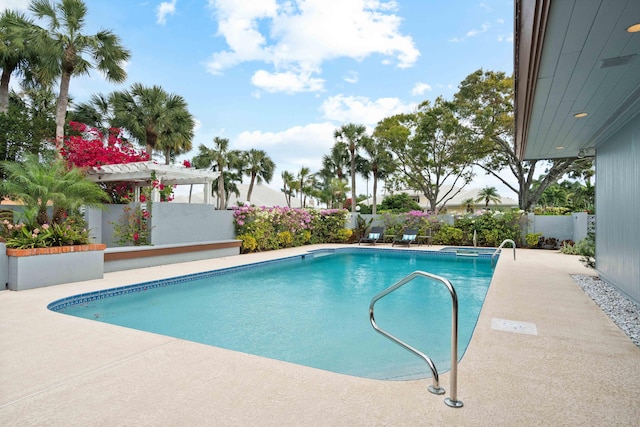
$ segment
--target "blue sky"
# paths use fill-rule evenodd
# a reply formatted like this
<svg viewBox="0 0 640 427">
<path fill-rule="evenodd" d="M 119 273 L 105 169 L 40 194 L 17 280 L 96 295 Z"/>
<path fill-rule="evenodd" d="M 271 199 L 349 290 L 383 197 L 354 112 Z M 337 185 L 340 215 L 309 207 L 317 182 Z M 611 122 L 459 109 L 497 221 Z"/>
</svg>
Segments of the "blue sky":
<svg viewBox="0 0 640 427">
<path fill-rule="evenodd" d="M 121 37 L 123 45 L 132 51 L 132 57 L 127 66 L 128 80 L 122 85 L 108 84 L 96 70 L 89 76 L 71 79 L 70 93 L 75 101 L 85 101 L 93 93 L 125 89 L 135 82 L 161 86 L 167 91 L 183 96 L 198 123 L 193 144 L 196 149 L 201 144 L 211 146 L 214 136 L 228 138 L 232 149 L 264 149 L 279 167 L 271 186 L 281 188 L 281 170 L 297 171 L 304 165 L 316 171 L 320 168 L 322 155 L 328 153 L 334 142 L 333 131 L 343 124 L 351 122 L 365 124 L 371 131 L 379 120 L 390 115 L 410 111 L 422 101 L 440 96 L 451 98 L 462 80 L 470 73 L 480 68 L 511 73 L 513 68 L 513 0 L 507 0 L 199 0 L 142 1 L 128 0 L 85 0 L 89 12 L 85 31 L 92 34 L 101 29 L 110 29 Z M 497 181 L 479 173 L 472 186 L 494 185 L 506 196 L 516 196 Z M 0 0 L 0 9 L 27 9 L 29 0 Z M 179 159 L 193 157 L 195 150 Z M 364 187 L 359 185 L 357 193 L 365 193 Z"/>
</svg>

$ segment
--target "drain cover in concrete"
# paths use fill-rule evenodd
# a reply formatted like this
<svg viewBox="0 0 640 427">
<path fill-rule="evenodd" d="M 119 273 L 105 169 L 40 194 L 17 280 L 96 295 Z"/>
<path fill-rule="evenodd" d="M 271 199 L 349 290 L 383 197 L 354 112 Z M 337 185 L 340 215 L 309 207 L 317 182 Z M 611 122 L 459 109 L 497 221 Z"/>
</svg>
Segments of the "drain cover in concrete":
<svg viewBox="0 0 640 427">
<path fill-rule="evenodd" d="M 492 329 L 502 331 L 525 334 L 533 335 L 537 335 L 537 329 L 535 323 L 507 320 L 503 319 L 493 318 L 492 321 Z"/>
</svg>

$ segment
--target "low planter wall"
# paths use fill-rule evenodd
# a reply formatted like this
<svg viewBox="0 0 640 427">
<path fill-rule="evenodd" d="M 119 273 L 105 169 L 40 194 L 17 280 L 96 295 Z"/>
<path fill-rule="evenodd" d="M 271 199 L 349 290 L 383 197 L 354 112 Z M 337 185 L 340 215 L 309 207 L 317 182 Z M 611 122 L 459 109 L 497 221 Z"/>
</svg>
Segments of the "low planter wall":
<svg viewBox="0 0 640 427">
<path fill-rule="evenodd" d="M 0 290 L 8 289 L 8 260 L 6 254 L 6 246 L 4 242 L 0 241 Z"/>
<path fill-rule="evenodd" d="M 8 287 L 12 290 L 23 290 L 74 282 L 102 278 L 104 270 L 104 244 L 82 245 L 27 249 L 5 249 L 8 261 Z"/>
<path fill-rule="evenodd" d="M 240 254 L 241 240 L 230 239 L 217 241 L 188 244 L 170 244 L 153 246 L 123 247 L 107 248 L 104 253 L 104 271 L 109 272 L 163 265 L 237 255 Z"/>
</svg>

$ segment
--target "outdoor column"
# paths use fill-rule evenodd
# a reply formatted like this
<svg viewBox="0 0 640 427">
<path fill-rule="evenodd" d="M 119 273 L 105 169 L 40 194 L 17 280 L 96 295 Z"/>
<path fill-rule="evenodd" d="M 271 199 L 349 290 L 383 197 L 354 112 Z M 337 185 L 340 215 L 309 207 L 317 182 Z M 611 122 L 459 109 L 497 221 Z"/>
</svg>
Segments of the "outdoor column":
<svg viewBox="0 0 640 427">
<path fill-rule="evenodd" d="M 203 203 L 206 204 L 211 204 L 212 202 L 211 192 L 212 190 L 212 181 L 208 180 L 206 180 L 204 184 L 204 194 Z"/>
</svg>

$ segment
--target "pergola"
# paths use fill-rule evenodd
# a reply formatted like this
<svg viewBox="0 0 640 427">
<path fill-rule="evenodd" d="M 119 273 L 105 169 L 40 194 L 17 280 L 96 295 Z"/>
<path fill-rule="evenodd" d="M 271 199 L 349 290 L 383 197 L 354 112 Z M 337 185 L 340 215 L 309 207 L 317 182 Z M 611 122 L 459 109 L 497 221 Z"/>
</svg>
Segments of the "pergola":
<svg viewBox="0 0 640 427">
<path fill-rule="evenodd" d="M 139 200 L 140 188 L 151 186 L 154 178 L 161 184 L 168 185 L 179 185 L 204 184 L 204 204 L 212 204 L 212 183 L 219 177 L 219 172 L 208 171 L 188 168 L 182 166 L 157 164 L 151 161 L 122 164 L 103 165 L 90 168 L 87 172 L 87 178 L 95 182 L 104 182 L 125 181 L 134 183 L 135 193 L 135 200 Z M 155 187 L 152 191 L 152 202 L 160 202 L 159 190 Z"/>
</svg>

